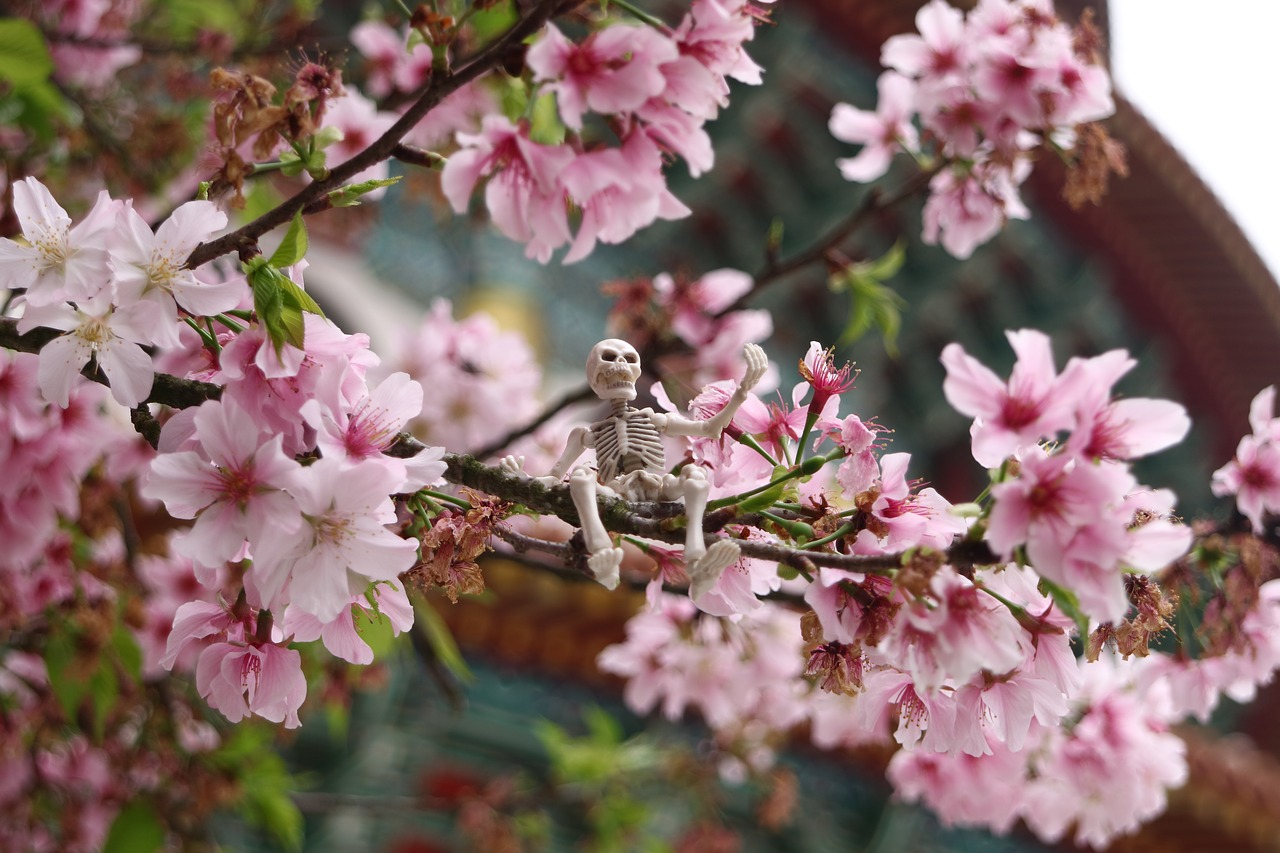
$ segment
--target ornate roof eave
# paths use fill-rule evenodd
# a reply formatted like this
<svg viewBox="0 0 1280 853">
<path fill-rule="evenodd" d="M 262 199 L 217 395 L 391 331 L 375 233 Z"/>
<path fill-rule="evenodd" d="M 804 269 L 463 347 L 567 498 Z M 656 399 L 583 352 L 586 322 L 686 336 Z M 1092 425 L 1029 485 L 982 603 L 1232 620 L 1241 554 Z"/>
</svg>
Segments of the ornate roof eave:
<svg viewBox="0 0 1280 853">
<path fill-rule="evenodd" d="M 1102 204 L 1073 211 L 1062 199 L 1063 165 L 1042 157 L 1027 186 L 1037 210 L 1048 216 L 1080 249 L 1098 254 L 1110 267 L 1117 297 L 1138 329 L 1160 343 L 1171 359 L 1180 397 L 1197 421 L 1210 426 L 1209 440 L 1217 458 L 1229 459 L 1239 435 L 1245 433 L 1248 403 L 1261 388 L 1280 380 L 1280 286 L 1223 205 L 1159 131 L 1128 101 L 1118 96 L 1116 114 L 1105 124 L 1128 151 L 1129 177 L 1115 180 Z M 808 8 L 825 22 L 823 29 L 875 67 L 881 45 L 889 36 L 914 30 L 914 17 L 923 0 L 882 0 L 870 3 L 817 0 Z M 1088 2 L 1059 2 L 1074 14 Z"/>
</svg>

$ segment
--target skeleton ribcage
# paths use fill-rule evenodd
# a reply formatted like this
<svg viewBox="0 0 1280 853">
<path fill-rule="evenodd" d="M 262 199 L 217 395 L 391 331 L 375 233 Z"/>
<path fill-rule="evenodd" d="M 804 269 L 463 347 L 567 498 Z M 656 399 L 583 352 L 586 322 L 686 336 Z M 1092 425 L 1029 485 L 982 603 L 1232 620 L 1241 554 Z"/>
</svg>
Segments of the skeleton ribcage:
<svg viewBox="0 0 1280 853">
<path fill-rule="evenodd" d="M 641 469 L 659 473 L 665 470 L 665 461 L 660 434 L 648 410 L 637 410 L 628 408 L 623 416 L 612 417 L 592 425 L 600 482 L 606 484 L 620 476 Z"/>
</svg>

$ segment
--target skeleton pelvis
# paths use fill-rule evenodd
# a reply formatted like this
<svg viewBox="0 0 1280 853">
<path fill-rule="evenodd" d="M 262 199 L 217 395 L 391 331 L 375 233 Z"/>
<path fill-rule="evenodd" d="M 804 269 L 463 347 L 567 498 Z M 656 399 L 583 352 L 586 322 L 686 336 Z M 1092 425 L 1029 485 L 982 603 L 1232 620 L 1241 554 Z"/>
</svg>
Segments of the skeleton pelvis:
<svg viewBox="0 0 1280 853">
<path fill-rule="evenodd" d="M 678 489 L 672 494 L 675 479 L 663 473 L 657 473 L 642 469 L 630 472 L 613 480 L 606 485 L 624 499 L 631 501 L 646 501 L 669 500 L 679 495 Z M 669 478 L 672 482 L 669 486 L 667 482 Z"/>
</svg>

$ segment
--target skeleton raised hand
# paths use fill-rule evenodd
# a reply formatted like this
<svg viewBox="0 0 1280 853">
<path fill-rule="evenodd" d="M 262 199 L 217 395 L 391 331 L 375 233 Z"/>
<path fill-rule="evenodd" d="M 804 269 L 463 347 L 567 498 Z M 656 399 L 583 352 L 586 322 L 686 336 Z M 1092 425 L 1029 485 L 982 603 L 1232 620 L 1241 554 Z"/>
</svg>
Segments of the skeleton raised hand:
<svg viewBox="0 0 1280 853">
<path fill-rule="evenodd" d="M 630 406 L 641 371 L 639 354 L 629 343 L 618 339 L 606 339 L 593 346 L 586 363 L 588 384 L 600 399 L 610 402 L 613 410 L 607 419 L 571 430 L 566 448 L 548 476 L 535 478 L 545 484 L 559 483 L 586 449 L 595 449 L 596 469 L 584 464 L 573 469 L 569 485 L 589 553 L 588 564 L 598 582 L 611 589 L 617 586 L 623 553 L 615 545 L 600 520 L 597 496 L 602 493 L 630 500 L 684 500 L 686 516 L 685 562 L 691 581 L 690 595 L 696 598 L 711 588 L 724 570 L 738 559 L 741 550 L 733 540 L 718 539 L 707 547 L 702 529 L 709 487 L 704 469 L 694 464 L 685 465 L 678 475 L 668 474 L 660 437 L 665 434 L 717 439 L 767 369 L 767 359 L 761 347 L 748 343 L 742 351 L 748 366 L 745 375 L 726 406 L 710 419 L 700 420 Z M 521 475 L 523 459 L 509 456 L 502 460 L 503 471 Z"/>
</svg>

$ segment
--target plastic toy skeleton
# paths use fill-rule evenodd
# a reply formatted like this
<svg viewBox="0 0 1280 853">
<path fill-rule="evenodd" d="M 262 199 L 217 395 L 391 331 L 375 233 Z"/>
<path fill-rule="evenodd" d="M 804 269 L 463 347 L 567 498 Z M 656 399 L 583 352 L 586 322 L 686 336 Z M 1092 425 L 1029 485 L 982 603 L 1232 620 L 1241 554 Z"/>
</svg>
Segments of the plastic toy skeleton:
<svg viewBox="0 0 1280 853">
<path fill-rule="evenodd" d="M 739 558 L 740 547 L 730 539 L 717 539 L 708 548 L 702 529 L 709 489 L 705 471 L 696 464 L 685 465 L 678 475 L 668 473 L 660 437 L 666 435 L 718 438 L 768 367 L 763 349 L 750 343 L 742 350 L 748 366 L 745 375 L 726 406 L 711 418 L 700 420 L 630 406 L 642 368 L 637 350 L 620 339 L 606 339 L 593 346 L 585 367 L 592 392 L 612 406 L 610 417 L 587 426 L 576 427 L 570 432 L 566 448 L 548 476 L 534 478 L 548 486 L 561 484 L 565 475 L 586 449 L 595 450 L 596 466 L 582 465 L 574 468 L 568 484 L 589 554 L 588 565 L 598 582 L 611 589 L 617 586 L 623 553 L 611 540 L 600 519 L 597 497 L 600 493 L 628 500 L 684 500 L 687 521 L 684 554 L 691 585 L 690 594 L 696 598 L 711 588 L 724 570 Z M 504 469 L 513 474 L 522 474 L 523 457 L 508 456 L 501 462 Z"/>
</svg>

